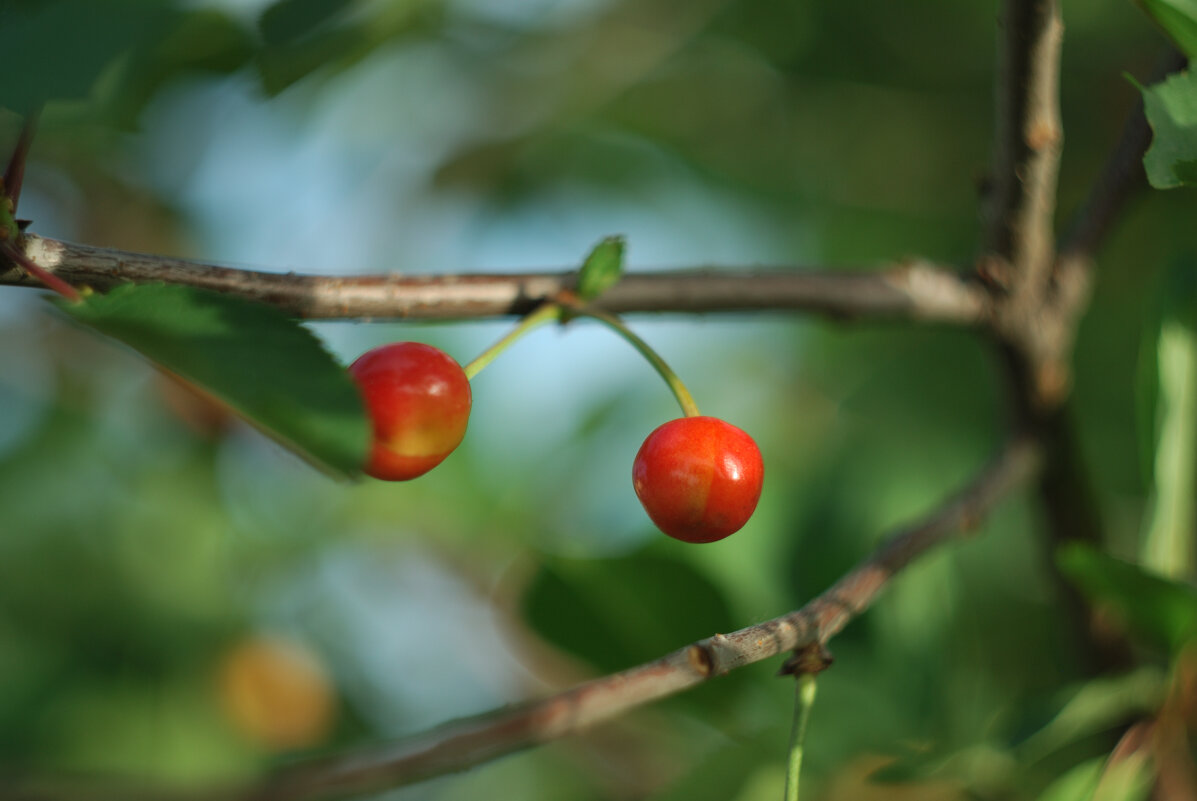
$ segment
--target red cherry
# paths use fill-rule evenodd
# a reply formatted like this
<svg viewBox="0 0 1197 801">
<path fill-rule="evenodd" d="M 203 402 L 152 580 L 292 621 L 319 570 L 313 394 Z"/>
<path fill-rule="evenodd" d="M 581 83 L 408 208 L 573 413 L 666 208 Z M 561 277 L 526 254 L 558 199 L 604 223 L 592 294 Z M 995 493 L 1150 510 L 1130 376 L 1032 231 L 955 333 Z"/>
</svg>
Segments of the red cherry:
<svg viewBox="0 0 1197 801">
<path fill-rule="evenodd" d="M 440 463 L 459 445 L 465 434 L 471 407 L 470 383 L 461 366 L 443 351 L 423 343 L 404 342 L 385 345 L 371 350 L 359 357 L 347 370 L 360 387 L 373 427 L 371 454 L 363 471 L 376 478 L 394 481 L 408 480 L 424 474 Z"/>
<path fill-rule="evenodd" d="M 634 488 L 649 517 L 667 535 L 686 542 L 703 543 L 720 540 L 739 530 L 754 513 L 762 488 L 763 462 L 758 447 L 750 436 L 740 429 L 716 418 L 697 416 L 676 419 L 661 425 L 648 436 L 636 456 L 633 468 Z"/>
</svg>

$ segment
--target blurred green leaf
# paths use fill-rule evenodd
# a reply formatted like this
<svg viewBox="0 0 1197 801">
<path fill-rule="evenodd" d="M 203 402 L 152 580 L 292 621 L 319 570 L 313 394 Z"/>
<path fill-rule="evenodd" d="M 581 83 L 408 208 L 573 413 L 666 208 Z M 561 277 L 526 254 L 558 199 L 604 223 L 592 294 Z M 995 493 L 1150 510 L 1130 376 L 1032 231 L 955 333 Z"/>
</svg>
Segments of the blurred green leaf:
<svg viewBox="0 0 1197 801">
<path fill-rule="evenodd" d="M 59 304 L 70 316 L 126 344 L 224 402 L 269 435 L 318 466 L 344 476 L 356 476 L 364 462 L 370 433 L 360 397 L 352 381 L 310 332 L 275 309 L 225 295 L 185 286 L 149 285 L 123 285 L 104 295 L 92 295 L 79 304 Z"/>
<path fill-rule="evenodd" d="M 1147 755 L 1142 752 L 1137 752 L 1109 766 L 1106 758 L 1098 758 L 1087 761 L 1077 766 L 1051 784 L 1039 797 L 1038 801 L 1143 801 L 1148 798 L 1152 788 L 1154 778 Z"/>
<path fill-rule="evenodd" d="M 737 628 L 720 587 L 685 561 L 643 552 L 632 556 L 608 559 L 547 559 L 530 582 L 522 602 L 528 624 L 550 643 L 584 660 L 600 671 L 608 672 L 627 668 L 718 632 L 726 632 Z"/>
<path fill-rule="evenodd" d="M 271 95 L 278 94 L 300 80 L 342 58 L 368 50 L 368 35 L 362 27 L 346 26 L 323 31 L 298 42 L 289 42 L 265 48 L 259 56 L 258 69 L 264 90 Z"/>
<path fill-rule="evenodd" d="M 1050 784 L 1038 797 L 1038 801 L 1092 801 L 1094 792 L 1097 786 L 1105 760 L 1101 757 L 1087 761 L 1073 768 Z"/>
<path fill-rule="evenodd" d="M 1197 3 L 1192 0 L 1139 0 L 1140 7 L 1164 29 L 1186 55 L 1192 57 L 1197 55 Z"/>
<path fill-rule="evenodd" d="M 259 29 L 265 42 L 271 46 L 300 39 L 310 34 L 326 22 L 351 6 L 353 0 L 278 0 L 263 12 L 259 21 Z"/>
<path fill-rule="evenodd" d="M 107 100 L 119 126 L 132 126 L 143 108 L 164 86 L 181 75 L 200 72 L 226 74 L 233 72 L 248 63 L 257 50 L 252 33 L 229 15 L 213 9 L 200 8 L 180 15 L 175 24 L 158 39 L 135 51 L 123 61 L 111 97 Z"/>
<path fill-rule="evenodd" d="M 1136 751 L 1117 762 L 1106 766 L 1092 797 L 1092 801 L 1146 801 L 1150 794 L 1154 783 L 1154 778 L 1149 753 L 1142 751 Z"/>
<path fill-rule="evenodd" d="M 1137 752 L 1109 766 L 1106 758 L 1098 758 L 1087 761 L 1077 766 L 1051 784 L 1039 797 L 1038 801 L 1145 801 L 1149 796 L 1154 780 L 1147 754 Z"/>
<path fill-rule="evenodd" d="M 173 30 L 150 51 L 153 61 L 147 65 L 148 69 L 157 69 L 161 77 L 189 69 L 228 73 L 244 65 L 252 54 L 254 45 L 250 32 L 229 15 L 210 9 L 200 8 L 182 16 Z"/>
<path fill-rule="evenodd" d="M 1045 726 L 1022 742 L 1017 750 L 1021 759 L 1028 762 L 1037 761 L 1062 748 L 1092 735 L 1107 731 L 1122 724 L 1133 715 L 1158 709 L 1167 691 L 1168 677 L 1156 667 L 1146 666 L 1120 676 L 1096 678 L 1087 682 L 1071 693 L 1059 711 Z"/>
<path fill-rule="evenodd" d="M 258 55 L 258 71 L 264 90 L 271 95 L 278 94 L 300 80 L 320 70 L 339 70 L 355 64 L 379 47 L 400 37 L 414 33 L 431 17 L 430 11 L 436 7 L 434 0 L 402 0 L 361 8 L 353 15 L 340 14 L 341 9 L 350 5 L 344 0 L 284 0 L 267 10 L 259 24 L 266 44 Z"/>
<path fill-rule="evenodd" d="M 870 779 L 876 782 L 895 785 L 922 782 L 932 779 L 950 777 L 985 795 L 989 795 L 992 788 L 1007 785 L 1011 777 L 1017 774 L 1018 764 L 1008 749 L 987 743 L 966 746 L 948 754 L 935 749 L 926 749 L 884 766 L 871 774 Z"/>
<path fill-rule="evenodd" d="M 82 98 L 90 92 L 97 79 L 117 57 L 134 47 L 153 44 L 165 34 L 178 13 L 171 4 L 155 0 L 43 0 L 37 3 L 18 0 L 0 0 L 0 11 L 5 37 L 4 57 L 7 64 L 18 66 L 0 85 L 0 105 L 22 112 L 35 109 L 48 100 Z"/>
<path fill-rule="evenodd" d="M 1194 538 L 1197 533 L 1197 511 L 1194 506 L 1194 493 L 1197 486 L 1197 271 L 1192 264 L 1182 263 L 1169 270 L 1165 279 L 1159 322 L 1152 331 L 1141 355 L 1139 397 L 1141 424 L 1150 408 L 1153 420 L 1150 429 L 1153 493 L 1141 555 L 1144 566 L 1170 577 L 1191 577 L 1197 567 L 1197 556 L 1194 552 Z"/>
<path fill-rule="evenodd" d="M 1061 549 L 1057 555 L 1057 562 L 1062 572 L 1094 602 L 1107 606 L 1117 613 L 1132 633 L 1174 653 L 1197 634 L 1197 589 L 1188 584 L 1168 580 L 1149 573 L 1139 566 L 1113 557 L 1086 545 L 1076 544 Z"/>
<path fill-rule="evenodd" d="M 748 781 L 762 766 L 774 761 L 780 774 L 784 764 L 780 747 L 777 754 L 770 754 L 757 743 L 739 743 L 722 749 L 703 758 L 694 770 L 662 792 L 653 794 L 654 801 L 723 801 L 737 799 Z"/>
<path fill-rule="evenodd" d="M 1170 76 L 1162 82 L 1146 88 L 1140 86 L 1144 101 L 1146 115 L 1154 133 L 1152 144 L 1144 157 L 1144 165 L 1151 185 L 1158 189 L 1166 189 L 1197 184 L 1197 78 L 1189 70 Z"/>
<path fill-rule="evenodd" d="M 587 257 L 580 271 L 576 290 L 579 297 L 584 303 L 593 300 L 619 281 L 623 273 L 624 265 L 625 239 L 621 236 L 611 236 L 605 238 L 594 247 Z"/>
<path fill-rule="evenodd" d="M 209 676 L 182 673 L 177 676 L 133 685 L 110 682 L 81 683 L 62 695 L 48 700 L 48 716 L 54 727 L 52 736 L 64 757 L 83 771 L 97 774 L 136 775 L 145 780 L 178 781 L 184 778 L 213 777 L 244 770 L 253 760 L 252 750 L 228 737 L 228 723 L 222 714 L 222 705 L 214 703 Z"/>
</svg>

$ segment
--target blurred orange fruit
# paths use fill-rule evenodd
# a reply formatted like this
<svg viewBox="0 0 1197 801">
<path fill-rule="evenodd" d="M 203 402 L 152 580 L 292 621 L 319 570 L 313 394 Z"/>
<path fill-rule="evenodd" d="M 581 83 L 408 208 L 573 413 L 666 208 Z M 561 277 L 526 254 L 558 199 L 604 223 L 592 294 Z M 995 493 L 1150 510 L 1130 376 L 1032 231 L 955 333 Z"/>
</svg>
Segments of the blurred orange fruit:
<svg viewBox="0 0 1197 801">
<path fill-rule="evenodd" d="M 283 750 L 308 747 L 319 744 L 328 736 L 335 718 L 335 693 L 327 671 L 317 655 L 300 643 L 273 636 L 252 635 L 233 645 L 222 658 L 219 674 L 219 689 L 224 711 L 239 732 L 270 750 Z"/>
</svg>

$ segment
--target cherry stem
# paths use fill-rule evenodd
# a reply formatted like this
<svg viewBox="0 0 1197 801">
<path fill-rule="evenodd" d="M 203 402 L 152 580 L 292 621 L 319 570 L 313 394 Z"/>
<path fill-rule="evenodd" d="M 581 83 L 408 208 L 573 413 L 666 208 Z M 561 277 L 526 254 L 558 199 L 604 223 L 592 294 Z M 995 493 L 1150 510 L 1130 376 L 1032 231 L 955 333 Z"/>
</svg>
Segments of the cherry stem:
<svg viewBox="0 0 1197 801">
<path fill-rule="evenodd" d="M 700 417 L 699 409 L 688 389 L 668 364 L 642 339 L 627 327 L 619 317 L 603 311 L 570 308 L 570 313 L 579 316 L 590 317 L 605 324 L 625 339 L 643 356 L 650 362 L 672 391 L 686 417 Z"/>
<path fill-rule="evenodd" d="M 76 289 L 58 277 L 40 267 L 21 251 L 18 246 L 7 240 L 0 240 L 0 253 L 17 264 L 47 287 L 73 302 L 80 302 L 83 298 Z"/>
<path fill-rule="evenodd" d="M 567 321 L 574 317 L 588 317 L 603 323 L 620 335 L 648 360 L 669 386 L 686 417 L 700 416 L 700 412 L 691 394 L 673 370 L 646 342 L 628 328 L 621 319 L 610 313 L 579 308 L 559 302 L 550 301 L 545 303 L 526 316 L 507 334 L 483 352 L 463 368 L 467 378 L 471 380 L 513 343 L 533 329 L 545 323 L 556 321 Z"/>
<path fill-rule="evenodd" d="M 815 700 L 816 690 L 815 674 L 805 673 L 797 677 L 794 715 L 791 732 L 789 755 L 785 789 L 785 801 L 798 801 L 800 770 L 803 757 L 805 737 L 811 709 Z"/>
<path fill-rule="evenodd" d="M 552 302 L 547 302 L 523 318 L 515 327 L 499 340 L 480 354 L 463 368 L 467 379 L 471 380 L 512 344 L 524 335 L 543 324 L 561 319 L 562 313 L 562 308 L 559 304 Z"/>
</svg>

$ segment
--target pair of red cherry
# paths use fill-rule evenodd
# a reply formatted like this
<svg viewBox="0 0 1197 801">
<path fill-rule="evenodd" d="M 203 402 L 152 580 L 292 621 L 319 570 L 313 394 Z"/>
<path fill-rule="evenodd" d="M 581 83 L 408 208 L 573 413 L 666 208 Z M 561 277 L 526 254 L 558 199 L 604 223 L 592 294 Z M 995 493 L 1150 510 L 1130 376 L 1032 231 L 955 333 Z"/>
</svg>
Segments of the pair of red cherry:
<svg viewBox="0 0 1197 801">
<path fill-rule="evenodd" d="M 633 466 L 633 487 L 650 518 L 665 533 L 684 542 L 716 542 L 740 529 L 753 513 L 761 491 L 764 465 L 754 440 L 740 429 L 714 417 L 694 416 L 671 420 L 653 431 L 640 448 Z M 373 442 L 365 472 L 375 478 L 398 481 L 419 477 L 440 463 L 461 443 L 466 430 L 472 399 L 469 379 L 456 361 L 437 348 L 420 343 L 404 342 L 380 346 L 360 356 L 348 370 L 360 387 L 373 425 Z"/>
</svg>

